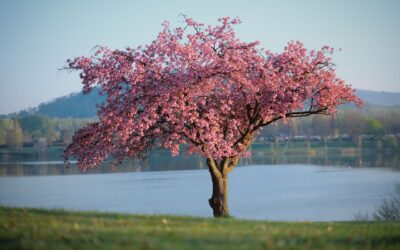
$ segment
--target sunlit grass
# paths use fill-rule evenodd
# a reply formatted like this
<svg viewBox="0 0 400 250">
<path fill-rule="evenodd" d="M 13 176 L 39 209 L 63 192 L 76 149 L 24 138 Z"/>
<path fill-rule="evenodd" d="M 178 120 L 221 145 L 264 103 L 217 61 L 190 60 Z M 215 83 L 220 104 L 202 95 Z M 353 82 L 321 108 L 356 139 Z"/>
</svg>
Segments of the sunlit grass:
<svg viewBox="0 0 400 250">
<path fill-rule="evenodd" d="M 7 249 L 400 249 L 400 224 L 383 222 L 345 222 L 341 223 L 281 222 L 250 221 L 231 218 L 217 219 L 159 215 L 153 216 L 90 212 L 70 212 L 59 210 L 52 210 L 9 208 L 2 207 L 0 211 L 0 249 Z"/>
</svg>

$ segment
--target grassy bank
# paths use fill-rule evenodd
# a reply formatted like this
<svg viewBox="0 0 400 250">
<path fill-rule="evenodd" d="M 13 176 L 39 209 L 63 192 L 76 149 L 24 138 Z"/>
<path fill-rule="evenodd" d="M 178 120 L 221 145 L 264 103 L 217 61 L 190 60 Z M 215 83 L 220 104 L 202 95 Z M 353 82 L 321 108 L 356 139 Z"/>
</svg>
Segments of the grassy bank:
<svg viewBox="0 0 400 250">
<path fill-rule="evenodd" d="M 233 219 L 220 219 L 166 216 L 159 215 L 154 216 L 127 215 L 91 212 L 69 212 L 57 210 L 23 209 L 7 208 L 1 207 L 0 212 L 0 249 L 7 249 L 400 249 L 400 223 L 364 222 L 322 223 L 298 222 L 274 222 L 248 221 Z"/>
</svg>

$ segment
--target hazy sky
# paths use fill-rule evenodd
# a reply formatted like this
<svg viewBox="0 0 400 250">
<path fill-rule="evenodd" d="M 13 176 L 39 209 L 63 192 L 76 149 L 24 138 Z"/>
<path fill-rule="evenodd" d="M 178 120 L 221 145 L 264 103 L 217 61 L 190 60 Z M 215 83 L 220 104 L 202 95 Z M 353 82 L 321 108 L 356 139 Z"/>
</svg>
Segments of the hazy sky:
<svg viewBox="0 0 400 250">
<path fill-rule="evenodd" d="M 96 45 L 104 45 L 114 48 L 132 47 L 152 41 L 160 30 L 162 21 L 169 20 L 173 26 L 180 24 L 179 13 L 183 13 L 205 23 L 215 23 L 216 18 L 225 16 L 240 17 L 243 23 L 237 27 L 237 35 L 246 41 L 259 40 L 262 47 L 278 52 L 291 40 L 300 40 L 309 48 L 319 48 L 326 44 L 343 50 L 334 56 L 338 74 L 355 88 L 400 92 L 400 14 L 400 1 L 357 1 L 353 0 L 335 1 L 232 1 L 191 1 L 187 0 L 177 1 L 89 1 L 79 0 L 51 1 L 36 1 L 1 0 L 0 8 L 0 114 L 18 111 L 72 92 L 80 91 L 81 86 L 77 73 L 59 71 L 65 64 L 66 59 L 81 55 L 90 55 L 92 48 Z"/>
</svg>

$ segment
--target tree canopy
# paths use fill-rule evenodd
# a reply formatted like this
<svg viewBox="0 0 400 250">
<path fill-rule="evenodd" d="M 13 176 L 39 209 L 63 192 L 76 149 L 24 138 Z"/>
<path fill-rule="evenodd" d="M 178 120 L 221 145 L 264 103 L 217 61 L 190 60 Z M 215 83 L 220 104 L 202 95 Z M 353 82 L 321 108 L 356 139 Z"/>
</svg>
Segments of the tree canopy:
<svg viewBox="0 0 400 250">
<path fill-rule="evenodd" d="M 173 155 L 179 154 L 179 144 L 186 144 L 188 153 L 197 153 L 215 161 L 220 160 L 235 164 L 240 156 L 246 155 L 248 147 L 258 129 L 281 119 L 319 114 L 335 113 L 338 105 L 349 102 L 361 105 L 361 100 L 356 97 L 352 88 L 336 76 L 331 57 L 335 50 L 326 45 L 319 50 L 307 50 L 300 41 L 290 41 L 281 53 L 274 53 L 259 47 L 259 42 L 242 42 L 234 33 L 233 26 L 240 23 L 240 19 L 221 18 L 216 26 L 208 26 L 185 17 L 185 26 L 171 29 L 168 23 L 164 22 L 163 29 L 155 40 L 146 46 L 121 50 L 112 50 L 106 47 L 97 47 L 95 53 L 89 57 L 79 57 L 68 61 L 68 68 L 80 71 L 84 92 L 88 93 L 95 87 L 99 87 L 101 94 L 106 95 L 106 101 L 101 104 L 98 111 L 99 122 L 91 123 L 75 134 L 72 144 L 65 151 L 66 160 L 71 156 L 77 156 L 79 167 L 84 170 L 99 165 L 106 157 L 111 157 L 118 163 L 125 157 L 144 157 L 154 145 L 169 149 Z"/>
</svg>

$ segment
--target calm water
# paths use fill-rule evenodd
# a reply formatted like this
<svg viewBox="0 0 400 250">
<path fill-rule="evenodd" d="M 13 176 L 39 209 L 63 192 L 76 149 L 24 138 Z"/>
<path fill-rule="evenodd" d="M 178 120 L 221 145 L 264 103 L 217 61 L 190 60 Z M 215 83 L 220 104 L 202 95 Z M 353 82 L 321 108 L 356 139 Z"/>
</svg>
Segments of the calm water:
<svg viewBox="0 0 400 250">
<path fill-rule="evenodd" d="M 385 167 L 400 170 L 400 150 L 385 150 L 377 151 L 375 147 L 368 147 L 368 145 L 360 151 L 346 144 L 346 147 L 331 147 L 326 151 L 319 145 L 313 145 L 315 149 L 312 154 L 302 153 L 284 153 L 285 149 L 285 144 L 281 144 L 271 149 L 271 145 L 267 144 L 261 144 L 252 146 L 252 157 L 239 161 L 239 165 L 254 165 L 299 164 L 326 166 L 332 166 L 355 167 L 359 168 L 368 167 L 376 167 L 380 168 Z M 36 152 L 28 148 L 15 151 L 4 149 L 0 149 L 0 176 L 52 175 L 81 174 L 74 164 L 69 168 L 64 167 L 62 155 L 62 148 L 53 148 L 43 152 Z M 203 169 L 207 167 L 204 159 L 195 155 L 189 156 L 182 154 L 176 157 L 171 157 L 169 152 L 165 151 L 157 150 L 151 153 L 150 160 L 146 163 L 138 161 L 126 161 L 121 165 L 112 167 L 107 163 L 96 169 L 90 171 L 87 173 L 111 173 L 153 171 L 186 170 Z M 301 149 L 298 144 L 296 149 Z"/>
<path fill-rule="evenodd" d="M 30 148 L 17 151 L 0 150 L 0 205 L 28 207 L 57 208 L 80 210 L 91 210 L 151 214 L 157 213 L 199 216 L 211 216 L 212 212 L 208 205 L 208 199 L 211 193 L 211 180 L 204 160 L 200 157 L 183 155 L 173 158 L 165 151 L 154 151 L 147 165 L 137 161 L 128 161 L 117 167 L 110 167 L 108 163 L 95 170 L 82 174 L 73 163 L 69 169 L 65 167 L 61 159 L 62 150 L 55 148 L 44 152 L 33 152 Z M 372 150 L 359 152 L 352 149 L 333 149 L 321 154 L 321 150 L 314 154 L 281 154 L 272 151 L 264 146 L 253 147 L 252 157 L 241 161 L 239 166 L 230 174 L 229 199 L 231 214 L 236 217 L 249 219 L 330 221 L 335 220 L 352 220 L 357 213 L 371 213 L 393 192 L 394 182 L 400 180 L 399 158 L 397 153 L 376 152 Z"/>
<path fill-rule="evenodd" d="M 322 167 L 306 165 L 254 165 L 235 169 L 230 176 L 230 185 L 229 189 L 231 214 L 238 218 L 280 220 L 304 220 L 319 221 L 352 220 L 357 212 L 372 213 L 385 197 L 388 197 L 393 190 L 393 182 L 400 179 L 400 172 L 382 168 L 367 168 L 361 169 L 329 167 Z M 211 184 L 208 170 L 183 170 L 177 171 L 100 174 L 47 176 L 0 177 L 0 204 L 11 206 L 53 208 L 59 208 L 79 210 L 92 210 L 149 214 L 171 214 L 201 216 L 211 216 L 212 214 L 207 201 L 211 193 Z"/>
</svg>

